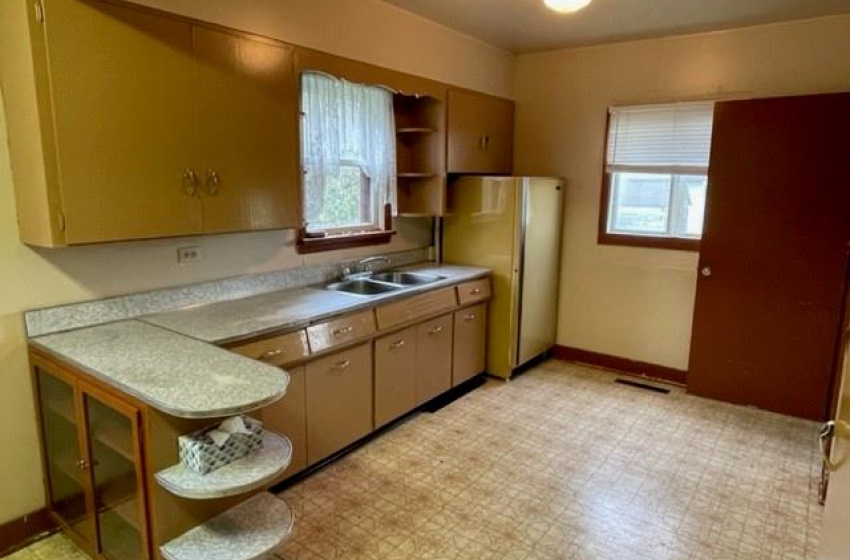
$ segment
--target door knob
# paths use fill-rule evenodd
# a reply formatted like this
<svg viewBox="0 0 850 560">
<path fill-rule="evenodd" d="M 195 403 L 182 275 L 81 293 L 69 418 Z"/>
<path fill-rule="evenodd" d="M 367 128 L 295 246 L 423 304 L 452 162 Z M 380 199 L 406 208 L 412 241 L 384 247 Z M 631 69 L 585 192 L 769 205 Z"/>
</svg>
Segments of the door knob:
<svg viewBox="0 0 850 560">
<path fill-rule="evenodd" d="M 700 271 L 701 275 L 705 277 L 709 277 L 712 275 L 712 271 L 711 267 L 707 266 L 703 266 Z"/>
</svg>

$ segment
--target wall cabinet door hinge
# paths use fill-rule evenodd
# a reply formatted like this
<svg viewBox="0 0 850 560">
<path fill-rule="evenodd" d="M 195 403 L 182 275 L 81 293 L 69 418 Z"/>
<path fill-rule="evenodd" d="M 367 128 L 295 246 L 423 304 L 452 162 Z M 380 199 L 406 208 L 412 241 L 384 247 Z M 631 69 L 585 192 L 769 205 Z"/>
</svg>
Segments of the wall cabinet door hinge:
<svg viewBox="0 0 850 560">
<path fill-rule="evenodd" d="M 36 19 L 40 23 L 44 23 L 45 19 L 45 13 L 44 6 L 41 0 L 37 0 L 34 4 L 35 15 Z"/>
</svg>

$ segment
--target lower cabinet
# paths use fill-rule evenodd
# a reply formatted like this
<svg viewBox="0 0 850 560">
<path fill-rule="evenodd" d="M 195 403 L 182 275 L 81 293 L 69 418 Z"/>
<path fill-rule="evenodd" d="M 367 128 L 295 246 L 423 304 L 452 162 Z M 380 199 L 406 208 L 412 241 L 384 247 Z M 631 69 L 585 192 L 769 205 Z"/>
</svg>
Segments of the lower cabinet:
<svg viewBox="0 0 850 560">
<path fill-rule="evenodd" d="M 486 366 L 487 303 L 474 306 L 454 312 L 454 339 L 452 361 L 452 386 L 456 386 L 484 371 Z"/>
<path fill-rule="evenodd" d="M 290 440 L 292 447 L 292 458 L 289 466 L 282 477 L 286 478 L 303 470 L 307 465 L 306 389 L 305 384 L 305 367 L 286 368 L 290 376 L 290 383 L 284 398 L 262 409 L 261 414 L 261 420 L 267 429 L 286 436 Z"/>
<path fill-rule="evenodd" d="M 53 517 L 79 545 L 93 557 L 112 560 L 139 560 L 149 558 L 149 547 L 140 443 L 139 410 L 93 387 L 79 381 L 41 360 L 33 360 L 46 480 L 48 507 Z"/>
<path fill-rule="evenodd" d="M 305 369 L 307 448 L 307 460 L 310 465 L 329 456 L 370 433 L 373 425 L 372 343 L 366 343 L 307 363 Z"/>
<path fill-rule="evenodd" d="M 374 386 L 375 403 L 374 417 L 376 428 L 383 426 L 413 409 L 416 405 L 415 370 L 412 365 L 416 362 L 417 353 L 416 349 L 417 335 L 417 327 L 411 327 L 375 340 L 375 355 Z"/>
<path fill-rule="evenodd" d="M 451 388 L 452 384 L 452 357 L 453 327 L 452 314 L 447 314 L 416 326 L 415 396 L 417 406 L 421 405 Z"/>
</svg>

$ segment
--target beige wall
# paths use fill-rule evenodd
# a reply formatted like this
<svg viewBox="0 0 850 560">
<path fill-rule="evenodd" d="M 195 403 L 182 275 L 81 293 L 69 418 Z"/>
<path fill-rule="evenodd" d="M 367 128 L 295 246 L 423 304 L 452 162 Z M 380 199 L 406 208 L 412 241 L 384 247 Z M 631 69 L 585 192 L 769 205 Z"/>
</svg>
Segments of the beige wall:
<svg viewBox="0 0 850 560">
<path fill-rule="evenodd" d="M 243 234 L 53 250 L 33 250 L 18 243 L 6 135 L 5 115 L 0 108 L 0 450 L 0 524 L 43 506 L 40 468 L 21 317 L 22 310 L 80 300 L 230 276 L 299 266 L 312 263 L 429 245 L 430 229 L 425 221 L 413 219 L 399 225 L 400 233 L 389 248 L 354 250 L 303 258 L 294 253 L 292 232 Z M 513 59 L 512 55 L 371 0 L 252 1 L 248 10 L 245 3 L 228 0 L 183 1 L 145 0 L 148 5 L 178 9 L 185 14 L 249 30 L 450 83 L 504 95 L 511 93 Z M 203 262 L 186 267 L 177 266 L 175 248 L 189 244 L 203 247 Z"/>
<path fill-rule="evenodd" d="M 844 16 L 713 33 L 519 56 L 517 60 L 517 172 L 566 176 L 567 188 L 558 344 L 681 369 L 687 368 L 696 280 L 697 253 L 596 245 L 607 106 L 614 104 L 644 103 L 708 98 L 753 97 L 844 90 L 850 90 L 850 59 L 842 54 L 850 51 L 850 17 Z"/>
</svg>

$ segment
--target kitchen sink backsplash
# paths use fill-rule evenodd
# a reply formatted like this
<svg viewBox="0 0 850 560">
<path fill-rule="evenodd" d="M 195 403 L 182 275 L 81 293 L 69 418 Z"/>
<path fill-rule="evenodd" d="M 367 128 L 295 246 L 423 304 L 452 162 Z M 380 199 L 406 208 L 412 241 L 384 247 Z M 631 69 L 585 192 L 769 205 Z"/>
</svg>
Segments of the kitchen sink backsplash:
<svg viewBox="0 0 850 560">
<path fill-rule="evenodd" d="M 23 314 L 27 336 L 32 337 L 179 309 L 184 307 L 242 298 L 281 290 L 299 288 L 331 281 L 340 277 L 343 268 L 355 266 L 359 258 L 336 263 L 288 269 L 253 275 L 246 275 L 182 286 L 28 311 Z M 427 261 L 430 251 L 426 248 L 386 254 L 390 262 L 375 262 L 375 270 L 398 267 Z"/>
</svg>

